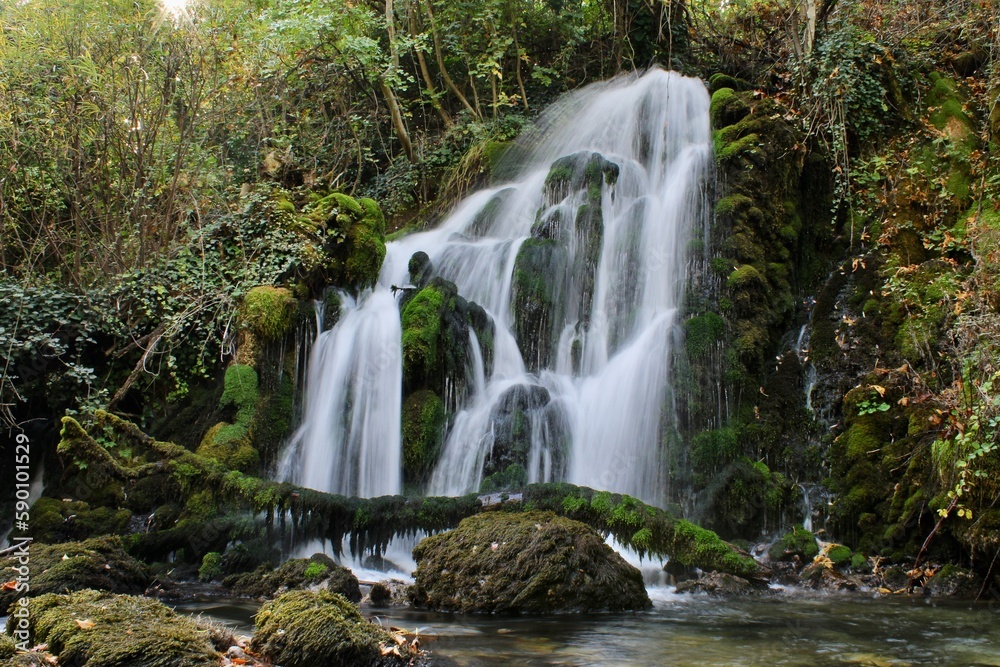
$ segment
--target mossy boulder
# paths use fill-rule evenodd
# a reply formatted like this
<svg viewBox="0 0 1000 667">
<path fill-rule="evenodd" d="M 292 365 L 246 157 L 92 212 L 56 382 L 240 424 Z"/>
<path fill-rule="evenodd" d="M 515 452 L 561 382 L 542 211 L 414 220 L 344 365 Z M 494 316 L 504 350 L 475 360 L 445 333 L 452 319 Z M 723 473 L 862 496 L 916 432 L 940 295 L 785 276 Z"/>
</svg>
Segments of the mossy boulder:
<svg viewBox="0 0 1000 667">
<path fill-rule="evenodd" d="M 289 289 L 271 286 L 257 286 L 248 291 L 244 298 L 242 316 L 244 325 L 261 341 L 270 341 L 278 339 L 287 333 L 294 326 L 299 310 L 297 301 Z"/>
<path fill-rule="evenodd" d="M 16 646 L 12 638 L 5 634 L 0 634 L 0 660 L 6 660 L 12 657 L 16 651 Z"/>
<path fill-rule="evenodd" d="M 405 399 L 402 409 L 402 428 L 403 466 L 404 482 L 421 484 L 428 478 L 439 455 L 443 440 L 446 415 L 443 401 L 431 390 L 418 390 Z"/>
<path fill-rule="evenodd" d="M 983 580 L 975 572 L 949 564 L 940 568 L 927 582 L 924 586 L 928 593 L 934 596 L 961 597 L 973 598 L 979 595 L 983 587 Z"/>
<path fill-rule="evenodd" d="M 433 274 L 433 264 L 428 254 L 422 251 L 418 251 L 413 254 L 408 263 L 408 272 L 411 284 L 418 287 L 424 287 L 430 279 Z"/>
<path fill-rule="evenodd" d="M 377 280 L 385 254 L 385 219 L 376 202 L 368 198 L 356 199 L 342 193 L 334 192 L 309 203 L 294 217 L 297 228 L 303 231 L 311 243 L 312 252 L 306 254 L 310 259 L 304 263 L 307 274 L 306 281 L 316 294 L 328 285 L 333 285 L 357 291 L 373 285 Z"/>
<path fill-rule="evenodd" d="M 412 654 L 407 644 L 397 644 L 393 635 L 363 617 L 356 606 L 341 595 L 327 591 L 293 591 L 263 605 L 255 617 L 257 631 L 250 645 L 251 650 L 273 663 L 285 667 L 314 667 L 320 665 L 332 667 L 384 667 L 409 665 Z"/>
<path fill-rule="evenodd" d="M 480 490 L 484 492 L 512 487 L 506 484 L 516 484 L 520 477 L 521 481 L 517 488 L 527 482 L 526 472 L 531 466 L 532 432 L 547 434 L 546 442 L 542 443 L 541 457 L 548 459 L 552 477 L 558 479 L 563 476 L 567 462 L 568 437 L 564 437 L 565 427 L 558 406 L 552 403 L 549 391 L 540 385 L 520 384 L 512 387 L 502 394 L 498 400 L 491 416 L 491 431 L 493 442 L 483 464 L 483 485 Z"/>
<path fill-rule="evenodd" d="M 291 559 L 275 569 L 265 564 L 253 572 L 228 576 L 224 580 L 222 585 L 239 595 L 257 598 L 271 598 L 293 589 L 316 587 L 335 592 L 356 603 L 362 600 L 358 580 L 350 570 L 340 565 L 324 554 L 318 553 L 307 559 Z"/>
<path fill-rule="evenodd" d="M 31 643 L 36 644 L 46 643 L 50 652 L 57 656 L 60 665 L 89 667 L 216 667 L 219 657 L 209 640 L 207 630 L 189 618 L 179 615 L 158 601 L 143 597 L 112 594 L 104 591 L 84 590 L 67 595 L 45 594 L 29 602 Z"/>
<path fill-rule="evenodd" d="M 715 572 L 711 572 L 695 580 L 683 581 L 676 586 L 677 593 L 702 593 L 722 597 L 732 597 L 754 595 L 758 595 L 766 591 L 766 587 L 752 583 L 748 580 L 731 574 Z"/>
<path fill-rule="evenodd" d="M 401 314 L 404 394 L 408 395 L 422 389 L 429 389 L 440 397 L 451 396 L 462 398 L 468 390 L 467 368 L 470 342 L 469 325 L 486 322 L 488 328 L 480 328 L 492 342 L 492 322 L 479 306 L 469 302 L 459 295 L 455 284 L 440 277 L 434 277 L 421 289 L 404 300 Z"/>
<path fill-rule="evenodd" d="M 531 511 L 517 514 L 490 512 L 464 519 L 455 530 L 426 538 L 413 551 L 418 564 L 410 597 L 416 605 L 438 610 L 483 613 L 544 613 L 644 609 L 651 606 L 639 571 L 627 563 L 606 544 L 600 534 L 585 524 L 544 512 Z"/>
<path fill-rule="evenodd" d="M 65 593 L 87 589 L 97 589 L 118 593 L 138 594 L 143 592 L 150 582 L 150 574 L 145 566 L 125 552 L 121 538 L 114 536 L 103 536 L 79 542 L 72 542 L 50 545 L 32 544 L 30 548 L 31 577 L 29 594 L 34 596 L 50 593 Z M 22 594 L 15 590 L 0 588 L 0 613 Z M 8 556 L 0 559 L 0 572 L 7 574 L 20 565 L 16 556 Z M 15 577 L 7 576 L 4 581 Z"/>
<path fill-rule="evenodd" d="M 796 527 L 784 535 L 771 546 L 768 553 L 772 560 L 782 561 L 791 560 L 797 558 L 802 562 L 810 562 L 819 554 L 819 548 L 815 536 L 809 531 L 802 527 Z"/>
</svg>

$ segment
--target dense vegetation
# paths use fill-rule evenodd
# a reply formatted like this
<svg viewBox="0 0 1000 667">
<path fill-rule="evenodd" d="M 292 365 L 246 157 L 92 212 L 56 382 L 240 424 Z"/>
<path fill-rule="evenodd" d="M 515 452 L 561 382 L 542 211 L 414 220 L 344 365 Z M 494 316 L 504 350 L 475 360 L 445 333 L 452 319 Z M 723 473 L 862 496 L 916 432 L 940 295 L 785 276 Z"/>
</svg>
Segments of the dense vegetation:
<svg viewBox="0 0 1000 667">
<path fill-rule="evenodd" d="M 901 560 L 947 559 L 995 576 L 1000 543 L 1000 243 L 998 8 L 988 0 L 670 0 L 500 0 L 351 2 L 308 0 L 205 0 L 172 15 L 150 1 L 33 0 L 0 5 L 0 407 L 5 430 L 28 432 L 53 498 L 74 498 L 73 508 L 42 500 L 34 518 L 52 542 L 126 531 L 130 516 L 145 516 L 165 533 L 143 556 L 155 560 L 185 525 L 203 525 L 221 502 L 197 477 L 205 471 L 176 464 L 171 475 L 140 477 L 142 434 L 122 438 L 95 410 L 124 415 L 154 437 L 175 442 L 266 510 L 277 506 L 263 475 L 295 420 L 293 380 L 313 314 L 310 303 L 329 283 L 356 293 L 375 281 L 391 233 L 427 225 L 469 188 L 501 177 L 514 137 L 558 93 L 655 62 L 706 79 L 711 91 L 718 178 L 711 260 L 688 295 L 685 358 L 677 359 L 683 436 L 689 445 L 690 475 L 679 488 L 699 491 L 698 517 L 724 537 L 747 539 L 801 521 L 799 485 L 823 485 L 831 495 L 827 530 L 856 551 Z M 403 410 L 408 483 L 426 477 L 448 406 L 437 397 L 453 371 L 441 347 L 469 322 L 486 341 L 491 325 L 457 299 L 450 282 L 415 282 L 422 287 L 403 308 L 405 373 L 413 398 Z M 95 454 L 55 453 L 62 416 L 74 415 L 115 463 L 117 476 L 87 474 Z M 261 535 L 234 515 L 220 535 L 243 534 L 248 553 Z M 224 567 L 259 566 L 267 554 L 228 553 Z M 807 322 L 812 336 L 805 350 L 787 342 Z M 725 421 L 716 406 L 720 382 L 729 398 Z M 811 368 L 818 376 L 808 409 L 804 389 Z M 191 557 L 220 548 L 215 539 Z"/>
</svg>

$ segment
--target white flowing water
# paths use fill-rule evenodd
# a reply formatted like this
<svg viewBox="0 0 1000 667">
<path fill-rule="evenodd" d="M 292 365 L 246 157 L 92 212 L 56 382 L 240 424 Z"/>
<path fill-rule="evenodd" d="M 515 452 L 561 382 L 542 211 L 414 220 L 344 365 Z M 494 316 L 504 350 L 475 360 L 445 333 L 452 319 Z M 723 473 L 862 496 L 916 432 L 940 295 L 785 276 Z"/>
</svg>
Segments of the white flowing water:
<svg viewBox="0 0 1000 667">
<path fill-rule="evenodd" d="M 319 336 L 312 356 L 305 419 L 286 455 L 286 478 L 320 490 L 365 495 L 400 492 L 400 314 L 388 288 L 408 284 L 408 260 L 417 250 L 429 254 L 435 274 L 455 283 L 461 296 L 482 306 L 494 320 L 492 368 L 486 368 L 476 335 L 470 333 L 469 392 L 450 419 L 442 453 L 427 490 L 432 494 L 455 495 L 477 490 L 497 439 L 495 416 L 513 387 L 528 388 L 543 397 L 544 407 L 527 411 L 530 446 L 525 466 L 529 481 L 560 480 L 633 495 L 652 503 L 661 504 L 669 491 L 664 436 L 671 423 L 670 357 L 678 342 L 678 313 L 684 296 L 688 242 L 707 216 L 706 187 L 711 161 L 709 97 L 702 81 L 654 69 L 641 76 L 625 76 L 572 93 L 544 113 L 532 135 L 519 140 L 527 153 L 513 182 L 469 195 L 436 229 L 390 242 L 378 285 L 357 304 L 347 303 L 340 324 Z M 518 340 L 515 266 L 520 248 L 548 220 L 566 253 L 545 278 L 554 296 L 542 331 L 530 340 Z M 569 155 L 586 162 L 594 152 L 617 167 L 618 177 L 599 177 L 598 233 L 584 211 L 598 201 L 593 180 L 558 188 L 545 186 L 553 162 Z M 550 332 L 551 345 L 538 343 Z"/>
<path fill-rule="evenodd" d="M 401 407 L 400 387 L 402 380 L 400 356 L 401 332 L 397 306 L 390 291 L 380 289 L 368 294 L 360 306 L 346 294 L 342 296 L 342 314 L 337 325 L 319 335 L 313 345 L 308 371 L 305 419 L 286 449 L 280 465 L 279 477 L 309 488 L 351 496 L 372 497 L 398 493 L 401 485 L 401 453 L 399 419 Z"/>
</svg>

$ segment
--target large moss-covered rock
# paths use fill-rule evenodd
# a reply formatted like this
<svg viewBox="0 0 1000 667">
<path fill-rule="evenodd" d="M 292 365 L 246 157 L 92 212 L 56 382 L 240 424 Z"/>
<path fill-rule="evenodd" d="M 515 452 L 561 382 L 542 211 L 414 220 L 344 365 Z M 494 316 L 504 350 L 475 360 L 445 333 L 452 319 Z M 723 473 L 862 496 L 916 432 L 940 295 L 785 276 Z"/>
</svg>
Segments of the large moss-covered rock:
<svg viewBox="0 0 1000 667">
<path fill-rule="evenodd" d="M 810 562 L 819 552 L 819 547 L 813 534 L 809 531 L 802 527 L 796 527 L 784 535 L 771 546 L 768 553 L 771 560 L 792 560 L 797 558 L 802 562 Z"/>
<path fill-rule="evenodd" d="M 262 606 L 255 618 L 257 629 L 250 648 L 274 664 L 286 667 L 314 667 L 321 665 L 332 667 L 384 667 L 408 665 L 414 652 L 405 644 L 397 644 L 393 635 L 363 618 L 357 608 L 341 595 L 327 591 L 297 591 L 288 593 Z"/>
<path fill-rule="evenodd" d="M 543 205 L 538 213 L 529 238 L 520 247 L 515 262 L 512 290 L 515 335 L 528 367 L 534 370 L 548 366 L 558 333 L 552 327 L 568 319 L 584 330 L 589 324 L 597 270 L 604 238 L 602 201 L 604 188 L 617 182 L 619 166 L 597 153 L 585 151 L 557 159 L 551 166 L 545 182 Z"/>
<path fill-rule="evenodd" d="M 259 401 L 258 376 L 254 368 L 243 364 L 233 364 L 225 370 L 224 391 L 221 397 L 220 404 L 223 409 L 235 410 L 235 415 L 232 423 L 221 422 L 212 427 L 205 435 L 197 451 L 199 455 L 217 460 L 229 468 L 244 471 L 250 471 L 256 468 L 259 462 L 259 453 L 253 445 L 252 432 Z"/>
<path fill-rule="evenodd" d="M 102 506 L 94 507 L 83 501 L 67 501 L 55 498 L 43 497 L 34 502 L 31 512 L 31 527 L 32 537 L 43 543 L 54 543 L 80 540 L 97 535 L 125 534 L 133 514 L 127 509 Z"/>
<path fill-rule="evenodd" d="M 639 571 L 627 563 L 607 545 L 598 533 L 587 525 L 546 512 L 528 512 L 517 514 L 490 512 L 463 520 L 455 530 L 427 538 L 417 545 L 413 552 L 418 564 L 411 596 L 416 605 L 440 610 L 485 613 L 542 613 L 642 609 L 651 606 Z"/>
<path fill-rule="evenodd" d="M 324 554 L 318 553 L 307 559 L 293 559 L 285 562 L 276 570 L 265 564 L 253 572 L 226 577 L 222 584 L 237 594 L 256 598 L 273 597 L 292 589 L 311 587 L 320 587 L 340 594 L 355 604 L 361 600 L 361 595 L 358 580 L 349 569 L 340 565 Z"/>
<path fill-rule="evenodd" d="M 126 595 L 117 595 L 101 591 L 87 590 L 64 595 L 48 594 L 32 599 L 29 604 L 31 643 L 47 645 L 50 652 L 57 656 L 60 665 L 83 667 L 214 667 L 218 664 L 218 655 L 208 638 L 208 631 L 191 619 L 178 615 L 160 602 L 148 598 Z"/>
<path fill-rule="evenodd" d="M 32 544 L 30 548 L 30 565 L 31 571 L 29 595 L 37 596 L 47 593 L 64 593 L 86 589 L 98 589 L 118 593 L 138 594 L 144 592 L 150 581 L 150 576 L 145 566 L 125 552 L 121 539 L 116 536 L 104 536 L 83 541 L 50 545 Z M 22 594 L 15 589 L 0 588 L 0 613 Z M 18 555 L 0 558 L 0 572 L 8 574 L 19 566 Z M 9 575 L 4 580 L 15 578 Z"/>
<path fill-rule="evenodd" d="M 464 396 L 468 389 L 469 337 L 470 325 L 476 331 L 485 361 L 488 346 L 492 347 L 492 321 L 482 308 L 460 296 L 454 283 L 439 277 L 434 277 L 420 290 L 410 295 L 404 300 L 401 313 L 404 393 L 408 394 L 424 389 L 430 389 L 450 405 Z"/>
</svg>

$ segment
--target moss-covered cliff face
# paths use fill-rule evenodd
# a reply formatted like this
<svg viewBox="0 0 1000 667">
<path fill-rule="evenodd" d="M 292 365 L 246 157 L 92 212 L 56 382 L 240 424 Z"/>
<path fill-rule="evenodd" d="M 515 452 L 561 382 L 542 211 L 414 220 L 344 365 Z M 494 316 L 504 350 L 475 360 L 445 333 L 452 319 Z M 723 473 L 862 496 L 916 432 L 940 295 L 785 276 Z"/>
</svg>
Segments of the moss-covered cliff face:
<svg viewBox="0 0 1000 667">
<path fill-rule="evenodd" d="M 805 410 L 801 362 L 796 354 L 780 356 L 783 336 L 805 316 L 803 304 L 826 270 L 826 254 L 835 247 L 831 208 L 832 180 L 824 151 L 809 140 L 792 111 L 783 102 L 730 77 L 719 75 L 711 78 L 711 109 L 717 173 L 715 218 L 708 241 L 709 263 L 688 295 L 684 347 L 675 363 L 682 432 L 689 443 L 692 484 L 698 492 L 696 516 L 725 535 L 752 538 L 770 523 L 780 522 L 784 512 L 797 504 L 798 491 L 789 479 L 816 478 L 819 456 L 808 448 L 811 418 Z"/>
<path fill-rule="evenodd" d="M 999 367 L 996 340 L 996 267 L 992 247 L 997 235 L 989 181 L 996 168 L 983 152 L 990 105 L 975 77 L 965 82 L 944 71 L 924 72 L 908 111 L 908 121 L 878 150 L 854 167 L 855 228 L 859 233 L 853 256 L 838 269 L 818 294 L 813 318 L 812 355 L 821 378 L 817 394 L 823 408 L 843 419 L 828 453 L 831 469 L 830 486 L 838 496 L 831 510 L 831 528 L 851 545 L 897 558 L 917 556 L 929 535 L 934 536 L 924 557 L 981 559 L 996 553 L 994 472 L 998 466 L 993 380 Z"/>
</svg>

